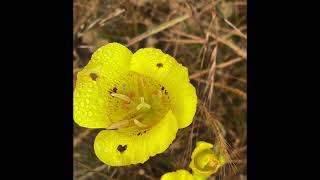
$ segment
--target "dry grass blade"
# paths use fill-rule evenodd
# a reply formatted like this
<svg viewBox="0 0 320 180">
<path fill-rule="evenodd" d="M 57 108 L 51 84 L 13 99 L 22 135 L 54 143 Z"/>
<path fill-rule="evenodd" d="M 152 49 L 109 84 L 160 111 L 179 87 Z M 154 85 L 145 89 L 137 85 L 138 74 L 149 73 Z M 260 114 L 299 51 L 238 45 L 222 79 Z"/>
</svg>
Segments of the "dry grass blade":
<svg viewBox="0 0 320 180">
<path fill-rule="evenodd" d="M 124 12 L 125 12 L 125 9 L 116 9 L 115 12 L 110 13 L 105 16 L 98 18 L 89 24 L 82 32 L 78 33 L 78 37 L 81 37 L 84 33 L 89 31 L 95 28 L 104 26 L 106 22 L 113 18 L 117 17 L 118 16 Z"/>
<path fill-rule="evenodd" d="M 208 73 L 209 71 L 209 69 L 207 69 L 205 70 L 199 71 L 190 75 L 189 78 L 190 79 L 196 79 Z"/>
<path fill-rule="evenodd" d="M 221 89 L 234 94 L 237 95 L 245 100 L 247 99 L 247 94 L 244 92 L 242 90 L 231 87 L 218 82 L 215 82 L 214 87 L 217 88 Z M 206 80 L 200 79 L 194 79 L 197 81 L 203 83 L 209 84 L 210 83 Z"/>
<path fill-rule="evenodd" d="M 98 166 L 98 167 L 94 169 L 94 173 L 93 171 L 91 171 L 83 175 L 76 180 L 85 180 L 92 176 L 97 172 L 100 172 L 108 167 L 108 166 L 104 164 L 105 165 Z"/>
<path fill-rule="evenodd" d="M 178 35 L 184 36 L 190 38 L 191 39 L 204 40 L 203 38 L 199 37 L 194 35 L 188 34 L 184 32 L 176 30 L 173 30 L 172 32 Z"/>
<path fill-rule="evenodd" d="M 169 21 L 159 25 L 159 26 L 154 27 L 147 31 L 139 35 L 128 41 L 128 43 L 126 45 L 127 47 L 132 45 L 150 36 L 166 29 L 175 25 L 176 24 L 181 22 L 191 17 L 191 15 L 189 14 L 185 14 L 185 15 L 175 18 Z"/>
<path fill-rule="evenodd" d="M 236 54 L 245 59 L 247 58 L 246 52 L 244 51 L 232 42 L 223 38 L 218 37 L 218 36 L 211 32 L 209 32 L 209 35 L 214 38 L 219 42 L 220 42 L 225 45 L 229 47 L 230 48 L 235 51 Z"/>
<path fill-rule="evenodd" d="M 205 119 L 209 121 L 213 129 L 213 132 L 215 136 L 215 145 L 218 145 L 220 149 L 220 150 L 224 155 L 226 159 L 227 163 L 227 165 L 230 165 L 231 169 L 235 172 L 233 173 L 237 172 L 237 169 L 230 156 L 231 148 L 229 144 L 226 141 L 223 135 L 222 129 L 221 128 L 220 123 L 216 117 L 211 113 L 209 111 L 205 105 L 201 102 L 199 104 L 200 108 L 200 112 L 205 118 Z M 225 170 L 224 168 L 223 170 Z"/>
<path fill-rule="evenodd" d="M 214 83 L 215 76 L 216 64 L 217 52 L 218 46 L 216 46 L 213 50 L 211 55 L 211 59 L 212 63 L 211 68 L 210 68 L 208 77 L 209 81 L 210 87 L 208 95 L 209 103 L 209 109 L 211 109 L 211 102 L 213 95 L 214 87 L 213 89 L 215 82 Z"/>
<path fill-rule="evenodd" d="M 105 18 L 101 18 L 101 19 L 98 24 L 100 26 L 106 25 L 104 24 L 111 19 L 116 17 L 120 15 L 125 12 L 125 9 L 116 9 L 115 12 L 114 12 L 110 14 L 106 17 Z"/>
<path fill-rule="evenodd" d="M 227 19 L 223 18 L 223 20 L 237 32 L 239 33 L 237 34 L 245 39 L 247 39 L 247 36 L 244 34 L 235 26 L 229 21 Z"/>
<path fill-rule="evenodd" d="M 247 150 L 247 146 L 244 146 L 244 147 L 234 150 L 230 155 L 231 157 L 235 157 L 239 155 L 238 154 L 246 150 Z"/>
<path fill-rule="evenodd" d="M 232 65 L 238 62 L 240 62 L 244 59 L 241 57 L 236 58 L 231 60 L 226 61 L 228 62 L 221 63 L 217 65 L 217 69 L 222 69 Z"/>
<path fill-rule="evenodd" d="M 98 175 L 99 175 L 108 179 L 114 179 L 105 174 L 95 170 L 95 169 L 92 168 L 84 164 L 79 161 L 76 161 L 78 165 L 79 165 L 84 168 L 87 169 L 87 170 L 97 174 Z"/>
<path fill-rule="evenodd" d="M 217 69 L 223 69 L 232 65 L 236 63 L 240 62 L 244 60 L 242 57 L 238 57 L 233 59 L 226 61 L 228 62 L 221 63 L 217 65 L 216 66 Z M 210 69 L 204 69 L 206 70 L 202 70 L 192 74 L 189 77 L 189 79 L 196 79 L 210 72 Z"/>
<path fill-rule="evenodd" d="M 216 88 L 219 88 L 224 90 L 230 92 L 239 96 L 245 100 L 247 99 L 247 94 L 244 92 L 238 89 L 230 87 L 220 83 L 216 82 L 215 85 Z"/>
<path fill-rule="evenodd" d="M 237 6 L 247 6 L 247 2 L 234 2 L 234 5 Z"/>
<path fill-rule="evenodd" d="M 75 74 L 82 70 L 84 68 L 74 68 L 73 70 L 73 74 L 74 72 Z"/>
<path fill-rule="evenodd" d="M 197 40 L 198 39 L 159 39 L 159 41 L 169 42 L 173 42 L 179 44 L 201 44 L 205 43 L 205 40 L 201 39 Z"/>
<path fill-rule="evenodd" d="M 244 78 L 236 77 L 232 75 L 223 75 L 224 77 L 236 80 L 244 84 L 248 83 L 247 82 Z"/>
<path fill-rule="evenodd" d="M 82 132 L 76 137 L 75 137 L 73 141 L 73 145 L 74 147 L 81 143 L 83 139 L 84 138 L 90 134 L 91 130 L 92 129 L 86 129 L 86 130 Z"/>
<path fill-rule="evenodd" d="M 241 31 L 241 30 L 245 30 L 246 28 L 246 26 L 242 26 L 238 28 L 236 29 L 238 30 L 231 30 L 231 31 L 228 29 L 224 29 L 226 30 L 222 29 L 224 30 L 226 34 L 222 36 L 223 39 L 227 39 L 234 35 L 236 35 L 240 37 L 241 37 L 245 38 L 237 31 L 239 31 L 243 34 Z"/>
</svg>

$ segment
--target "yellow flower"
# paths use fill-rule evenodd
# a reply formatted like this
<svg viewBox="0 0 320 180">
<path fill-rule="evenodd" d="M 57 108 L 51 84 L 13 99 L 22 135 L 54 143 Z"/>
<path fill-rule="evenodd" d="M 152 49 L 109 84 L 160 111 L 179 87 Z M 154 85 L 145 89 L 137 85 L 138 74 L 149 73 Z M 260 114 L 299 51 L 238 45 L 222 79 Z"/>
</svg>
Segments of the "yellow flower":
<svg viewBox="0 0 320 180">
<path fill-rule="evenodd" d="M 213 145 L 209 143 L 202 141 L 197 142 L 197 143 L 196 147 L 193 152 L 191 158 L 192 159 L 189 165 L 189 166 L 192 170 L 194 175 L 206 177 L 208 177 L 216 172 L 217 172 L 218 168 L 225 164 L 225 158 L 223 154 L 219 152 L 218 146 L 214 146 L 217 148 L 213 148 Z"/>
<path fill-rule="evenodd" d="M 100 48 L 93 54 L 91 59 L 84 69 L 77 74 L 77 80 L 74 92 L 74 120 L 78 125 L 88 128 L 105 128 L 96 136 L 94 144 L 94 151 L 98 158 L 103 162 L 109 165 L 116 166 L 120 166 L 132 164 L 143 163 L 150 157 L 165 151 L 175 138 L 178 129 L 186 127 L 191 124 L 195 113 L 197 100 L 195 88 L 191 85 L 189 81 L 187 68 L 176 62 L 174 58 L 158 49 L 150 48 L 140 49 L 134 54 L 123 45 L 116 43 L 110 43 Z"/>
<path fill-rule="evenodd" d="M 184 170 L 178 170 L 174 172 L 165 173 L 165 174 L 161 176 L 161 180 L 195 180 L 195 179 L 192 174 L 191 175 L 188 171 Z"/>
</svg>

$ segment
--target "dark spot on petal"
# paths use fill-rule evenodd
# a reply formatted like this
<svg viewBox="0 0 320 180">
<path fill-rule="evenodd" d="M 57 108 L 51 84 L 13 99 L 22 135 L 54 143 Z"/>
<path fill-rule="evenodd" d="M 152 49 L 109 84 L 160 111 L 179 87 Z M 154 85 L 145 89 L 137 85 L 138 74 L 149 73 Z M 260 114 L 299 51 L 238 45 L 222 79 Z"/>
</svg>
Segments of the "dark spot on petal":
<svg viewBox="0 0 320 180">
<path fill-rule="evenodd" d="M 115 86 L 112 91 L 115 93 L 117 93 L 117 88 Z"/>
<path fill-rule="evenodd" d="M 166 89 L 165 92 L 166 96 L 168 93 Z"/>
<path fill-rule="evenodd" d="M 146 130 L 144 130 L 144 133 L 146 133 Z"/>
<path fill-rule="evenodd" d="M 162 86 L 161 90 L 164 90 L 164 87 Z"/>
<path fill-rule="evenodd" d="M 141 135 L 141 133 L 140 131 L 137 135 L 139 135 L 137 136 Z"/>
<path fill-rule="evenodd" d="M 127 145 L 123 146 L 121 145 L 120 144 L 117 148 L 118 151 L 122 153 L 127 149 Z"/>
<path fill-rule="evenodd" d="M 90 76 L 92 80 L 96 81 L 97 76 L 98 75 L 94 73 L 90 73 Z"/>
<path fill-rule="evenodd" d="M 158 63 L 156 64 L 158 68 L 162 68 L 163 66 L 163 64 L 162 63 Z"/>
</svg>

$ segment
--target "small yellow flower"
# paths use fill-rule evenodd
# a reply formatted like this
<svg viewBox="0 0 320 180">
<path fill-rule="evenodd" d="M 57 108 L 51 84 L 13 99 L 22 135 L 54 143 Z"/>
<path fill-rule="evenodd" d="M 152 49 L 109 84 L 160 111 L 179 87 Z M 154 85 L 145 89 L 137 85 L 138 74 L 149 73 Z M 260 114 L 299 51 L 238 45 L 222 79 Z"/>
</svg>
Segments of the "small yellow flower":
<svg viewBox="0 0 320 180">
<path fill-rule="evenodd" d="M 123 45 L 116 43 L 110 43 L 100 48 L 93 54 L 91 59 L 84 69 L 77 74 L 77 80 L 74 92 L 74 120 L 78 125 L 88 128 L 105 128 L 96 136 L 94 144 L 94 151 L 98 158 L 103 162 L 109 165 L 116 166 L 120 166 L 132 164 L 143 163 L 150 157 L 165 151 L 175 138 L 178 129 L 186 127 L 191 124 L 195 113 L 197 100 L 195 88 L 191 85 L 189 81 L 187 68 L 176 62 L 174 58 L 158 49 L 150 48 L 140 49 L 134 54 Z"/>
<path fill-rule="evenodd" d="M 178 170 L 174 172 L 165 173 L 165 174 L 161 176 L 161 180 L 195 180 L 195 179 L 192 174 L 191 175 L 188 171 L 184 170 Z"/>
<path fill-rule="evenodd" d="M 225 158 L 223 154 L 219 152 L 218 146 L 215 146 L 216 148 L 211 144 L 203 141 L 198 141 L 196 147 L 193 152 L 191 158 L 192 159 L 189 165 L 189 166 L 192 170 L 194 175 L 199 176 L 208 177 L 216 172 L 219 168 L 220 167 L 225 164 Z"/>
</svg>

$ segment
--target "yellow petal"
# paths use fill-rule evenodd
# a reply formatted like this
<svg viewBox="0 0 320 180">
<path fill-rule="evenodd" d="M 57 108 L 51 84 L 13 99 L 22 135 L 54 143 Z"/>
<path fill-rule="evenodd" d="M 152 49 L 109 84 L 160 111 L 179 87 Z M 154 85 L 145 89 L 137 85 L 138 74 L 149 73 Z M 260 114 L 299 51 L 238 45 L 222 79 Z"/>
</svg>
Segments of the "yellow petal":
<svg viewBox="0 0 320 180">
<path fill-rule="evenodd" d="M 101 128 L 106 127 L 110 124 L 105 110 L 106 106 L 106 100 L 103 96 L 104 94 L 97 85 L 98 84 L 90 79 L 86 80 L 84 76 L 81 81 L 77 81 L 77 85 L 74 94 L 74 121 L 79 125 L 83 127 L 92 128 Z"/>
<path fill-rule="evenodd" d="M 193 176 L 187 171 L 185 170 L 178 170 L 174 172 L 170 172 L 165 174 L 161 176 L 161 180 L 194 180 Z"/>
<path fill-rule="evenodd" d="M 109 165 L 114 166 L 121 166 L 140 163 L 143 163 L 150 158 L 150 157 L 163 152 L 166 150 L 175 138 L 178 128 L 178 124 L 172 112 L 173 111 L 169 111 L 162 120 L 161 120 L 154 126 L 150 129 L 145 132 L 140 133 L 136 134 L 125 133 L 124 131 L 116 130 L 105 130 L 100 132 L 97 136 L 95 140 L 94 147 L 95 152 L 98 158 L 103 162 Z"/>
<path fill-rule="evenodd" d="M 212 144 L 202 141 L 198 141 L 196 147 L 193 152 L 191 158 L 192 159 L 189 165 L 189 166 L 192 170 L 194 174 L 200 177 L 208 177 L 213 174 L 223 165 L 225 161 L 223 156 L 216 153 L 212 151 L 213 146 Z"/>
<path fill-rule="evenodd" d="M 153 48 L 145 48 L 139 50 L 133 54 L 131 62 L 130 70 L 147 76 L 159 81 L 166 90 L 171 100 L 171 108 L 174 114 L 178 121 L 179 128 L 183 128 L 191 124 L 196 111 L 196 105 L 197 101 L 196 90 L 189 81 L 187 68 L 178 63 L 174 58 L 167 54 L 164 54 L 161 50 Z"/>
<path fill-rule="evenodd" d="M 108 115 L 106 110 L 107 106 L 107 100 L 108 90 L 114 86 L 119 78 L 128 73 L 130 61 L 132 55 L 131 51 L 124 46 L 120 44 L 116 43 L 110 43 L 100 48 L 93 54 L 91 59 L 84 69 L 77 74 L 77 79 L 76 86 L 74 92 L 74 120 L 78 125 L 89 128 L 105 128 L 112 123 L 108 120 Z"/>
<path fill-rule="evenodd" d="M 193 158 L 200 153 L 206 150 L 213 148 L 213 144 L 205 142 L 206 141 L 198 141 L 196 145 L 196 147 L 193 152 L 192 154 L 192 158 Z"/>
</svg>

